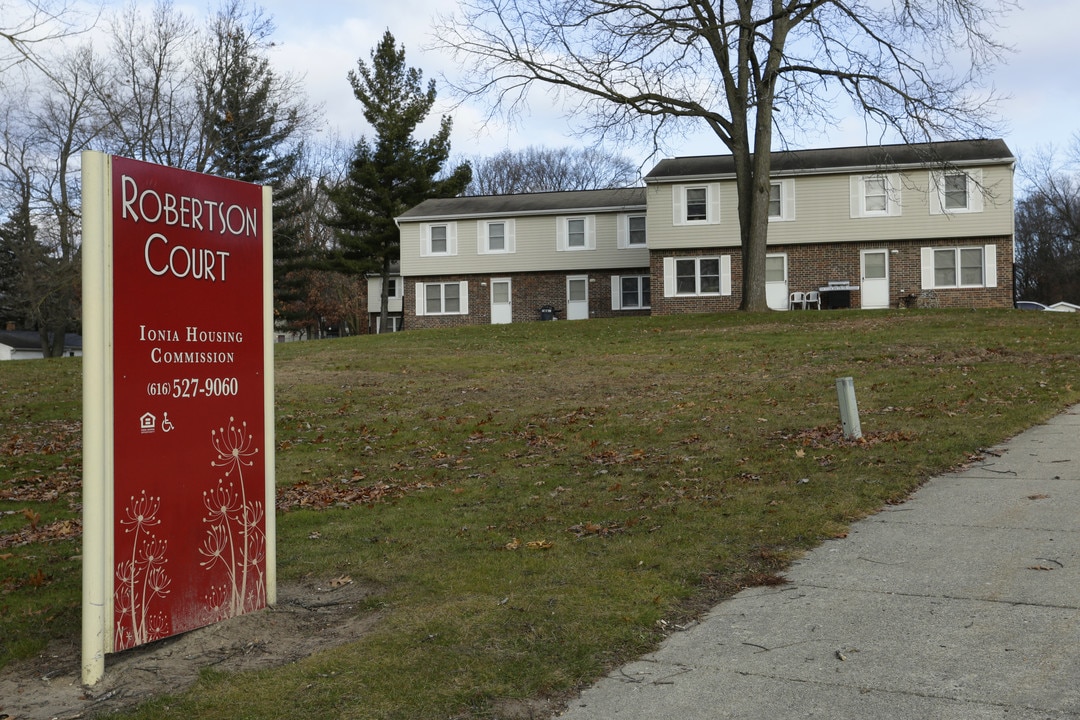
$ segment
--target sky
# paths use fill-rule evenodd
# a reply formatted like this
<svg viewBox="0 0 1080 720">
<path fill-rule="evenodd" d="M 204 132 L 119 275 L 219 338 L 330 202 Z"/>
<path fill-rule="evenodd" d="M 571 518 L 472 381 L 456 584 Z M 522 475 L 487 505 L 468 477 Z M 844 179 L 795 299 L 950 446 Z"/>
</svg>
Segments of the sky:
<svg viewBox="0 0 1080 720">
<path fill-rule="evenodd" d="M 432 42 L 432 20 L 437 11 L 447 12 L 457 0 L 262 0 L 258 3 L 272 16 L 277 27 L 272 59 L 276 70 L 302 77 L 310 101 L 321 108 L 326 121 L 322 132 L 352 141 L 369 132 L 346 76 L 360 58 L 369 61 L 371 51 L 388 28 L 406 49 L 406 63 L 423 71 L 425 80 L 433 78 L 440 86 L 444 73 L 451 74 L 457 70 L 450 58 L 426 49 Z M 1001 136 L 1021 160 L 1054 147 L 1062 155 L 1080 129 L 1080 83 L 1075 72 L 1079 57 L 1074 22 L 1080 19 L 1078 0 L 1021 0 L 1025 6 L 1005 17 L 998 38 L 1015 49 L 992 76 L 997 92 L 1007 98 L 1000 104 Z M 432 114 L 426 134 L 423 126 L 417 135 L 430 136 L 439 115 L 449 111 L 454 118 L 453 156 L 469 157 L 493 154 L 505 148 L 518 149 L 532 145 L 553 147 L 580 146 L 584 141 L 571 135 L 567 121 L 541 97 L 532 103 L 531 114 L 515 126 L 483 122 L 484 111 L 482 107 L 440 105 Z M 861 119 L 854 115 L 812 137 L 791 138 L 792 147 L 837 147 L 877 142 L 876 136 L 868 136 Z M 664 149 L 663 156 L 719 154 L 728 152 L 708 130 L 704 130 Z M 648 159 L 646 151 L 622 148 L 618 151 L 648 170 L 659 157 Z M 449 103 L 448 92 L 440 93 L 440 102 Z"/>
</svg>

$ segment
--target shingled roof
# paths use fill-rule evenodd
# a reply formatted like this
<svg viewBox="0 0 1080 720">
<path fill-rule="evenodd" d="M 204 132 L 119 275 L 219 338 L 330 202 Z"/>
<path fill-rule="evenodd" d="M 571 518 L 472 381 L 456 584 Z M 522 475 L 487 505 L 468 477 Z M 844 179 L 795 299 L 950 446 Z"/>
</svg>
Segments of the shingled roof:
<svg viewBox="0 0 1080 720">
<path fill-rule="evenodd" d="M 1011 164 L 1015 159 L 1004 141 L 999 139 L 982 139 L 929 143 L 780 151 L 772 152 L 771 170 L 774 175 L 840 172 L 855 169 L 897 169 L 906 167 L 937 166 L 956 166 L 976 163 Z M 662 160 L 645 177 L 646 182 L 697 178 L 734 176 L 735 170 L 734 158 L 730 155 L 711 155 L 673 158 Z"/>
<path fill-rule="evenodd" d="M 396 218 L 397 221 L 421 221 L 435 219 L 524 215 L 560 214 L 568 212 L 608 212 L 644 210 L 646 206 L 646 188 L 641 187 L 599 190 L 551 192 L 485 196 L 472 196 L 432 199 L 422 202 Z"/>
</svg>

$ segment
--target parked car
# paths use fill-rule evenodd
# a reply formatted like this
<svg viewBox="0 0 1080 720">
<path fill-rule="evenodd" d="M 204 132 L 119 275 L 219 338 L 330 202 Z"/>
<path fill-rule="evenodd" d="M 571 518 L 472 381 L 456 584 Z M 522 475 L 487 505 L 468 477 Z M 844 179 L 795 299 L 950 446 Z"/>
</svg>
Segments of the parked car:
<svg viewBox="0 0 1080 720">
<path fill-rule="evenodd" d="M 1046 305 L 1035 301 L 1017 301 L 1015 304 L 1015 308 L 1019 310 L 1035 310 L 1044 311 L 1048 309 Z"/>
</svg>

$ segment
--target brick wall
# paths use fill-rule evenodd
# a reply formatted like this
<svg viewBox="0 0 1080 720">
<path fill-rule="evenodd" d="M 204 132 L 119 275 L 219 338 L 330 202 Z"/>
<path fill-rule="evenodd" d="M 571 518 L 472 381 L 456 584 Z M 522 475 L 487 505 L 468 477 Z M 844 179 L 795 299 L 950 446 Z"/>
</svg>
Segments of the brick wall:
<svg viewBox="0 0 1080 720">
<path fill-rule="evenodd" d="M 411 277 L 405 280 L 405 293 L 403 303 L 405 329 L 415 329 L 487 324 L 491 323 L 490 281 L 492 276 L 457 275 L 450 276 Z M 549 272 L 501 274 L 493 277 L 511 279 L 512 322 L 540 321 L 540 307 L 550 306 L 556 309 L 558 318 L 564 319 L 567 301 L 566 280 L 568 275 L 578 276 L 587 275 L 589 279 L 589 313 L 591 318 L 649 315 L 649 310 L 612 310 L 611 279 L 612 275 L 649 275 L 649 268 L 584 272 Z M 416 316 L 416 283 L 468 281 L 468 315 Z"/>
<path fill-rule="evenodd" d="M 787 253 L 789 291 L 810 291 L 826 285 L 830 281 L 846 281 L 856 285 L 861 281 L 861 250 L 889 249 L 889 307 L 915 306 L 921 302 L 921 247 L 961 247 L 996 244 L 997 284 L 992 288 L 958 288 L 936 289 L 933 294 L 936 307 L 967 308 L 988 308 L 1011 307 L 1013 302 L 1013 256 L 1012 237 L 1002 237 L 888 242 L 770 246 L 768 253 Z M 686 251 L 655 251 L 651 254 L 652 314 L 657 315 L 700 312 L 718 312 L 738 309 L 742 295 L 742 261 L 740 248 L 706 248 Z M 663 297 L 664 257 L 690 257 L 717 254 L 731 255 L 732 295 L 717 297 Z M 860 290 L 851 293 L 851 306 L 857 308 L 861 305 Z"/>
</svg>

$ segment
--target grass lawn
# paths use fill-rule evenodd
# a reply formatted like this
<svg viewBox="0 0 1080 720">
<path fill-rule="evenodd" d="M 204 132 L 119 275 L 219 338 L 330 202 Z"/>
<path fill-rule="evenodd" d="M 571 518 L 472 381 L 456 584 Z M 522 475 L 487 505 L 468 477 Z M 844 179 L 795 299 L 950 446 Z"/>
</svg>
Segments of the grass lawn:
<svg viewBox="0 0 1080 720">
<path fill-rule="evenodd" d="M 358 642 L 321 653 L 288 667 L 237 676 L 207 671 L 191 693 L 154 702 L 132 715 L 141 718 L 493 718 L 507 702 L 564 695 L 656 645 L 665 633 L 740 587 L 779 582 L 786 563 L 858 519 L 904 497 L 931 475 L 976 459 L 982 450 L 1080 401 L 1080 319 L 1072 314 L 1005 311 L 851 311 L 713 315 L 522 324 L 406 333 L 277 346 L 277 479 L 280 582 L 347 577 L 377 590 L 358 612 L 380 614 L 375 630 Z M 50 637 L 78 634 L 79 589 L 80 364 L 65 361 L 0 363 L 0 665 L 38 653 Z M 864 439 L 852 443 L 841 438 L 835 380 L 854 377 Z"/>
</svg>

